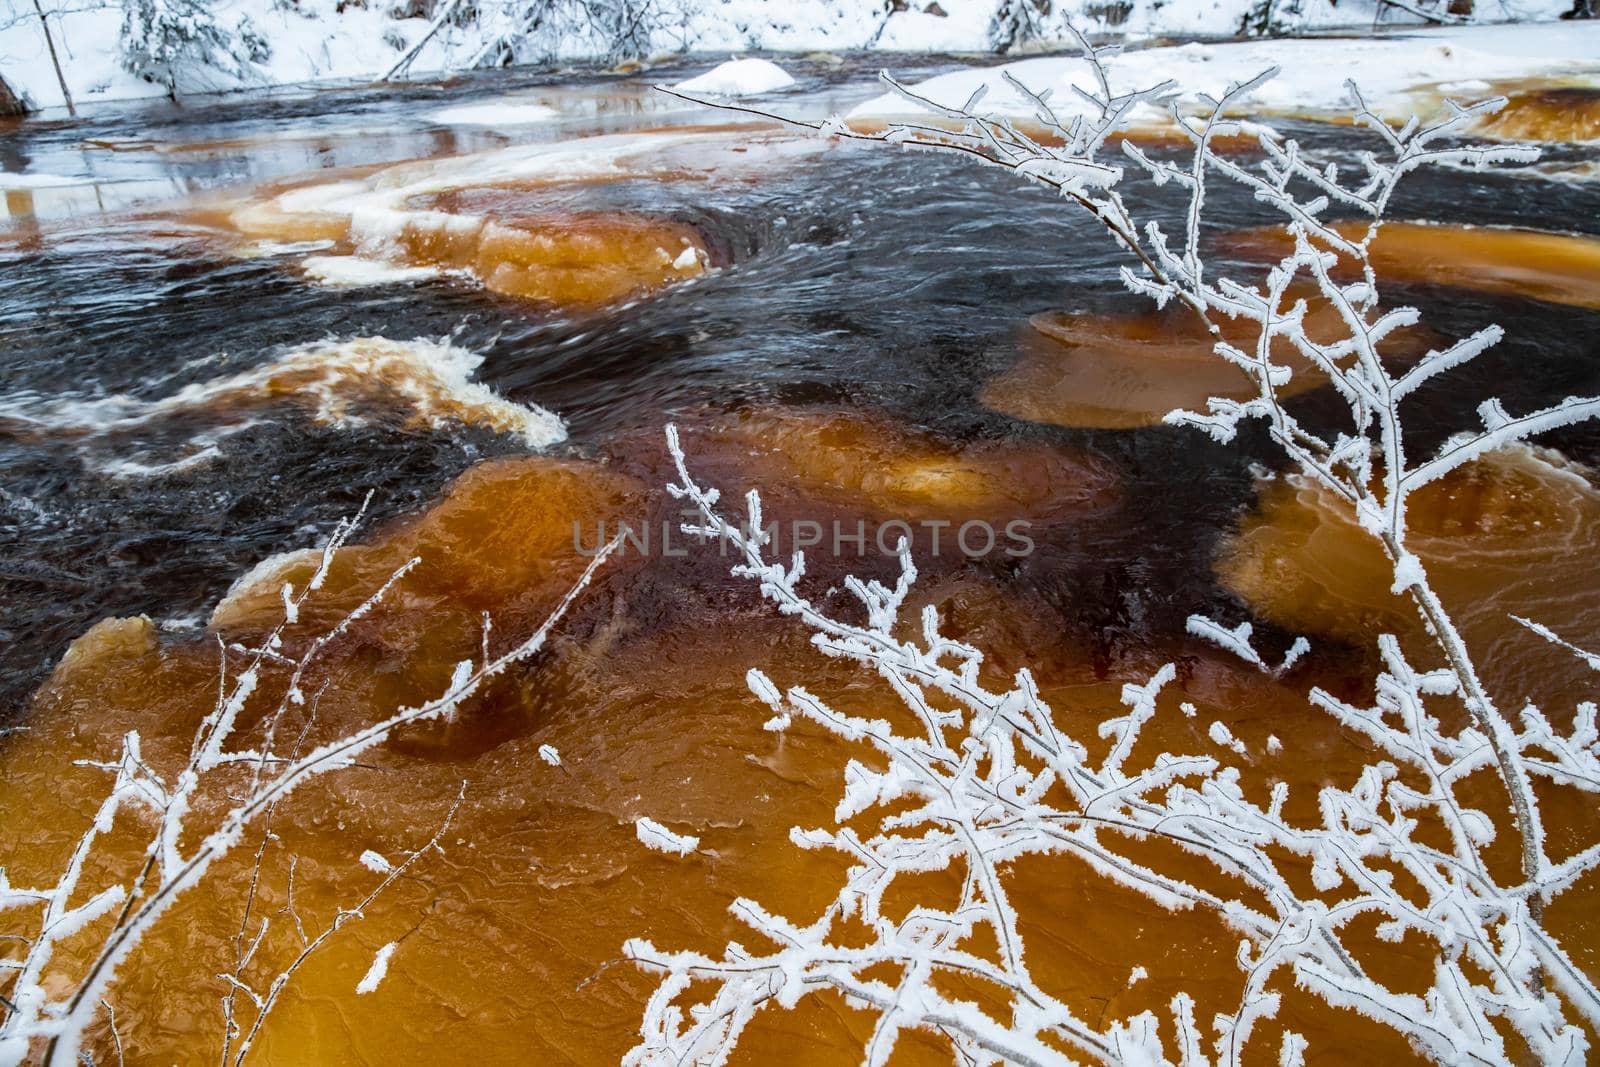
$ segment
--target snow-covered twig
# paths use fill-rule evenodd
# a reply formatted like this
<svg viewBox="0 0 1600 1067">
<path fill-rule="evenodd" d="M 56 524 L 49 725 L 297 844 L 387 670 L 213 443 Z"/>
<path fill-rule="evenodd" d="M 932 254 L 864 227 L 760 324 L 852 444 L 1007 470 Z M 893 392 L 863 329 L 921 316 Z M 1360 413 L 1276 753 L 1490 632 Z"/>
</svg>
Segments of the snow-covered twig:
<svg viewBox="0 0 1600 1067">
<path fill-rule="evenodd" d="M 1532 898 L 1559 895 L 1600 862 L 1600 851 L 1571 858 L 1537 885 L 1498 881 L 1483 858 L 1495 823 L 1458 797 L 1458 781 L 1494 761 L 1480 732 L 1446 730 L 1426 705 L 1458 693 L 1450 670 L 1416 670 L 1391 637 L 1379 642 L 1385 663 L 1371 708 L 1352 706 L 1316 689 L 1311 700 L 1383 756 L 1347 785 L 1322 788 L 1317 823 L 1286 819 L 1287 785 L 1276 784 L 1265 807 L 1248 800 L 1231 759 L 1244 750 L 1221 723 L 1213 725 L 1213 752 L 1150 752 L 1140 741 L 1175 673 L 1171 665 L 1122 693 L 1127 712 L 1100 724 L 1102 756 L 1060 727 L 1025 668 L 1003 692 L 980 682 L 981 651 L 943 636 L 936 611 L 925 608 L 904 638 L 901 614 L 917 573 L 906 549 L 896 583 L 846 581 L 866 621 L 849 623 L 805 595 L 803 554 L 784 562 L 767 558 L 759 495 L 749 492 L 741 522 L 723 516 L 719 493 L 693 480 L 675 428 L 668 428 L 678 481 L 668 488 L 699 513 L 684 531 L 732 546 L 740 558 L 733 572 L 758 583 L 764 598 L 811 630 L 818 651 L 858 662 L 888 683 L 901 707 L 874 720 L 839 711 L 801 685 L 782 690 L 759 670 L 750 672 L 749 688 L 778 724 L 802 717 L 874 754 L 850 763 L 834 827 L 793 830 L 798 847 L 840 851 L 853 863 L 834 902 L 808 922 L 776 916 L 751 899 L 734 901 L 732 912 L 776 948 L 764 954 L 730 943 L 721 958 L 630 941 L 627 956 L 662 976 L 628 1063 L 722 1062 L 754 1015 L 830 988 L 878 1017 L 864 1062 L 884 1063 L 900 1031 L 917 1027 L 946 1037 L 963 1061 L 1065 1063 L 1062 1047 L 1098 1062 L 1238 1063 L 1255 1029 L 1279 1010 L 1278 975 L 1333 1005 L 1369 1015 L 1441 1062 L 1505 1063 L 1510 1031 L 1544 1063 L 1579 1063 L 1587 1040 L 1570 1011 L 1593 1023 L 1597 991 L 1533 914 Z M 1181 993 L 1168 1002 L 1170 1035 L 1152 1013 L 1099 1025 L 1078 1016 L 1031 974 L 1007 883 L 1015 859 L 1040 852 L 1073 856 L 1106 882 L 1172 910 L 1208 910 L 1240 934 L 1243 989 L 1237 1010 L 1214 1020 L 1216 1059 L 1204 1056 L 1194 1032 L 1193 999 Z M 1600 791 L 1592 710 L 1568 735 L 1532 717 L 1514 743 L 1546 776 Z M 1434 985 L 1425 998 L 1387 988 L 1364 964 L 1373 920 L 1385 941 L 1407 934 L 1431 939 L 1439 955 Z M 1241 892 L 1223 896 L 1149 863 L 1135 844 L 1166 841 L 1240 883 Z M 954 904 L 888 907 L 897 878 L 953 869 L 963 889 Z M 952 997 L 939 978 L 957 974 L 1003 995 L 1004 1012 Z M 870 931 L 869 943 L 835 934 L 847 922 Z M 1534 975 L 1550 973 L 1566 999 L 1550 998 Z"/>
<path fill-rule="evenodd" d="M 336 554 L 354 530 L 358 517 L 340 524 L 328 541 L 317 569 L 303 588 L 284 587 L 285 619 L 248 654 L 242 670 L 229 678 L 225 658 L 216 703 L 194 732 L 186 761 L 174 772 L 163 776 L 145 756 L 139 733 L 128 733 L 117 761 L 94 765 L 114 776 L 112 786 L 55 883 L 37 888 L 13 887 L 0 870 L 0 912 L 35 908 L 39 916 L 20 956 L 2 961 L 10 979 L 8 1004 L 0 1024 L 0 1066 L 13 1067 L 43 1047 L 43 1064 L 77 1062 L 83 1038 L 121 964 L 177 899 L 201 882 L 216 862 L 239 844 L 248 826 L 266 817 L 295 789 L 326 772 L 355 765 L 360 757 L 406 725 L 448 719 L 493 677 L 538 653 L 561 618 L 620 543 L 615 540 L 601 549 L 536 631 L 508 652 L 486 662 L 461 661 L 443 694 L 419 706 L 402 708 L 355 731 L 300 751 L 300 741 L 285 755 L 273 748 L 280 721 L 306 703 L 301 685 L 327 648 L 359 618 L 374 610 L 388 592 L 418 561 L 406 562 L 375 592 L 292 658 L 284 653 L 284 636 L 309 598 L 323 586 Z M 90 858 L 131 810 L 143 809 L 155 818 L 139 870 L 96 889 L 84 884 Z M 258 747 L 233 747 L 262 680 L 276 668 L 287 672 L 280 701 L 262 714 Z M 103 928 L 81 973 L 70 978 L 52 969 L 56 946 L 81 931 Z M 234 973 L 225 1002 L 229 1045 L 237 1038 L 232 1011 L 236 993 L 256 1003 L 258 1028 L 282 983 L 260 994 Z M 234 791 L 224 812 L 207 826 L 195 826 L 196 803 L 211 784 Z M 240 939 L 235 963 L 248 964 L 254 949 Z M 237 1047 L 234 1063 L 248 1051 L 252 1029 Z M 320 943 L 348 919 L 345 915 L 326 931 Z M 432 848 L 436 841 L 411 855 L 411 863 Z"/>
<path fill-rule="evenodd" d="M 433 852 L 444 853 L 440 844 L 453 821 L 465 796 L 467 782 L 462 782 L 458 794 L 433 835 L 423 846 L 407 852 L 399 864 L 382 863 L 384 876 L 353 908 L 340 908 L 331 922 L 316 936 L 305 941 L 297 955 L 268 982 L 263 992 L 247 982 L 245 972 L 267 931 L 265 918 L 250 948 L 233 971 L 222 977 L 229 987 L 222 1059 L 223 1066 L 239 1067 L 246 1059 L 267 1018 L 300 967 L 346 924 L 366 917 L 367 909 L 396 881 L 402 877 L 424 857 Z M 243 991 L 255 1006 L 255 1016 L 248 1030 L 241 1030 L 234 1018 L 232 993 Z M 373 968 L 377 973 L 369 989 L 358 986 L 357 993 L 372 992 L 382 978 L 396 946 L 391 942 L 380 954 Z M 297 928 L 302 928 L 298 912 L 290 915 Z"/>
<path fill-rule="evenodd" d="M 1401 405 L 1420 383 L 1470 362 L 1501 338 L 1491 326 L 1400 371 L 1387 359 L 1387 337 L 1421 318 L 1414 308 L 1382 309 L 1370 252 L 1401 179 L 1428 165 L 1481 166 L 1532 159 L 1529 149 L 1461 144 L 1467 126 L 1505 103 L 1450 104 L 1443 119 L 1394 127 L 1370 111 L 1352 84 L 1357 123 L 1374 132 L 1385 151 L 1362 154 L 1354 178 L 1309 162 L 1295 141 L 1259 132 L 1256 163 L 1218 154 L 1214 140 L 1244 132 L 1230 117 L 1272 72 L 1232 85 L 1198 117 L 1171 112 L 1192 150 L 1183 160 L 1156 159 L 1124 137 L 1122 153 L 1153 180 L 1187 193 L 1180 243 L 1153 220 L 1137 226 L 1115 190 L 1124 173 L 1098 157 L 1100 148 L 1129 121 L 1124 101 L 1165 99 L 1170 85 L 1114 97 L 1099 53 L 1082 42 L 1099 90 L 1077 90 L 1090 111 L 1065 123 L 1044 96 L 1012 81 L 1056 143 L 1049 145 L 980 110 L 981 94 L 953 107 L 885 81 L 932 120 L 863 133 L 836 120 L 810 125 L 824 135 L 947 152 L 1005 168 L 1086 208 L 1137 260 L 1121 276 L 1131 292 L 1188 306 L 1210 334 L 1217 356 L 1244 373 L 1255 395 L 1167 416 L 1227 443 L 1245 420 L 1261 420 L 1291 464 L 1342 501 L 1392 560 L 1394 591 L 1413 602 L 1444 666 L 1421 668 L 1386 634 L 1370 707 L 1312 690 L 1311 702 L 1371 747 L 1371 762 L 1346 783 L 1321 788 L 1316 822 L 1290 822 L 1284 782 L 1259 806 L 1240 787 L 1248 751 L 1223 723 L 1212 724 L 1210 753 L 1144 753 L 1138 744 L 1172 668 L 1124 691 L 1128 711 L 1100 728 L 1111 749 L 1101 760 L 1057 724 L 1025 669 L 1003 693 L 979 683 L 980 651 L 942 637 L 932 608 L 922 614 L 919 639 L 899 637 L 900 613 L 916 572 L 907 552 L 895 587 L 847 581 L 868 621 L 854 625 L 820 608 L 801 591 L 805 559 L 768 560 L 755 492 L 739 525 L 722 516 L 718 494 L 692 479 L 674 428 L 667 433 L 679 480 L 671 489 L 700 513 L 687 530 L 737 547 L 740 574 L 809 630 L 819 651 L 857 661 L 889 683 L 905 714 L 871 721 L 837 711 L 802 686 L 783 690 L 756 670 L 749 683 L 777 729 L 799 716 L 875 753 L 849 766 L 835 829 L 795 830 L 797 846 L 840 850 L 853 864 L 835 902 L 810 923 L 791 922 L 742 899 L 732 911 L 777 948 L 763 956 L 731 943 L 720 958 L 630 942 L 628 955 L 662 975 L 631 1063 L 722 1062 L 754 1014 L 830 988 L 878 1017 L 865 1062 L 881 1063 L 906 1027 L 943 1034 L 963 1062 L 1063 1063 L 1062 1048 L 1098 1061 L 1205 1063 L 1187 994 L 1170 1000 L 1171 1044 L 1152 1013 L 1101 1025 L 1077 1017 L 1032 978 L 1004 883 L 1007 864 L 1024 854 L 1055 851 L 1079 858 L 1104 880 L 1170 908 L 1208 909 L 1240 934 L 1244 984 L 1236 1012 L 1214 1018 L 1216 1063 L 1238 1064 L 1258 1025 L 1278 1013 L 1284 982 L 1397 1031 L 1414 1048 L 1439 1062 L 1501 1064 L 1520 1054 L 1542 1063 L 1581 1063 L 1600 1014 L 1600 991 L 1543 924 L 1544 905 L 1600 864 L 1600 843 L 1552 858 L 1532 783 L 1600 793 L 1595 704 L 1583 704 L 1565 732 L 1528 706 L 1514 723 L 1486 691 L 1463 639 L 1408 542 L 1408 494 L 1492 449 L 1600 414 L 1600 399 L 1579 398 L 1516 417 L 1491 397 L 1480 406 L 1483 429 L 1466 431 L 1420 464 L 1404 455 Z M 1288 250 L 1256 285 L 1210 273 L 1202 243 L 1208 181 L 1235 181 L 1282 217 Z M 1277 359 L 1286 348 L 1308 361 L 1348 406 L 1349 426 L 1327 437 L 1298 422 L 1281 401 L 1294 370 Z M 1421 937 L 1434 951 L 1432 984 L 1423 996 L 1386 985 L 1365 962 L 1373 921 L 1381 943 Z M 1522 866 L 1510 880 L 1487 861 L 1498 823 L 1461 796 L 1461 783 L 1487 770 L 1501 782 Z M 1160 839 L 1243 883 L 1241 893 L 1219 897 L 1142 860 L 1125 843 Z M 887 912 L 885 892 L 901 875 L 951 869 L 962 879 L 959 904 Z M 1264 668 L 1247 632 L 1198 618 L 1190 628 Z M 1004 1011 L 952 998 L 937 976 L 957 973 L 999 993 Z M 1306 332 L 1308 286 L 1344 327 L 1332 340 Z M 833 940 L 844 920 L 869 929 L 871 943 Z M 1253 343 L 1229 341 L 1222 318 L 1254 326 Z M 1283 1032 L 1284 1062 L 1299 1062 L 1306 1041 Z M 1365 221 L 1354 231 L 1328 219 L 1333 207 Z M 1466 707 L 1464 720 L 1432 707 Z"/>
</svg>

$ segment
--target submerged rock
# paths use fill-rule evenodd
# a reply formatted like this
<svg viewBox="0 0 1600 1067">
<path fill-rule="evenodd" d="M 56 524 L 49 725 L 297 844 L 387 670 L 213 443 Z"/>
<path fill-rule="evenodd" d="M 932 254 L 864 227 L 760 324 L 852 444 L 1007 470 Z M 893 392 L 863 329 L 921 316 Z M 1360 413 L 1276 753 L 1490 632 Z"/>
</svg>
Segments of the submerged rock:
<svg viewBox="0 0 1600 1067">
<path fill-rule="evenodd" d="M 1589 547 L 1600 534 L 1600 493 L 1585 470 L 1548 451 L 1520 446 L 1497 451 L 1412 494 L 1408 505 L 1409 541 L 1491 687 L 1507 706 L 1531 698 L 1553 713 L 1568 712 L 1584 669 L 1569 653 L 1540 639 L 1509 617 L 1513 612 L 1539 622 L 1581 647 L 1600 650 L 1600 619 L 1593 610 Z M 1258 506 L 1223 549 L 1215 567 L 1221 582 L 1260 615 L 1294 631 L 1335 638 L 1369 649 L 1378 633 L 1398 633 L 1416 648 L 1430 648 L 1412 601 L 1391 593 L 1392 569 L 1376 540 L 1356 525 L 1345 505 L 1313 483 L 1294 474 L 1265 484 Z"/>
<path fill-rule="evenodd" d="M 1186 307 L 1177 307 L 1134 315 L 1095 316 L 1053 312 L 1035 315 L 1018 339 L 1022 354 L 1014 366 L 987 384 L 979 397 L 986 407 L 1023 420 L 1078 428 L 1127 429 L 1159 424 L 1174 408 L 1203 411 L 1209 396 L 1244 401 L 1257 395 L 1257 388 L 1243 371 L 1215 354 L 1215 340 Z M 1327 377 L 1281 338 L 1273 344 L 1273 361 L 1292 370 L 1292 377 L 1278 392 L 1289 398 L 1327 383 Z M 1335 308 L 1303 291 L 1292 294 L 1286 308 L 1297 298 L 1308 298 L 1306 327 L 1309 337 L 1325 343 L 1343 334 L 1343 322 Z M 1413 328 L 1393 332 L 1383 347 L 1384 355 L 1399 359 L 1413 358 L 1425 352 L 1433 335 L 1425 329 Z M 1227 341 L 1253 355 L 1259 335 L 1259 326 L 1216 316 L 1219 327 Z"/>
</svg>

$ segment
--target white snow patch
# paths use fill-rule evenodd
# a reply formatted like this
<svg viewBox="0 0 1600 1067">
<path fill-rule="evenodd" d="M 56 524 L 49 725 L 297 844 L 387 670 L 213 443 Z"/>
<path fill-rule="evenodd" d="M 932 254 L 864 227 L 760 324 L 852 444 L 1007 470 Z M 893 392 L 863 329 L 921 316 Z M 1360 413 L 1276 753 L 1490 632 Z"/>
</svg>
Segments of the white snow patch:
<svg viewBox="0 0 1600 1067">
<path fill-rule="evenodd" d="M 1492 80 L 1543 77 L 1600 85 L 1600 25 L 1521 24 L 1446 28 L 1385 37 L 1281 39 L 1188 44 L 1127 51 L 1105 60 L 1112 91 L 1123 92 L 1176 80 L 1180 107 L 1199 110 L 1202 94 L 1219 98 L 1230 84 L 1247 80 L 1275 65 L 1281 72 L 1255 92 L 1248 103 L 1252 112 L 1302 115 L 1344 111 L 1351 105 L 1345 80 L 1354 80 L 1374 109 L 1396 117 L 1408 117 L 1417 106 L 1413 92 L 1454 84 L 1460 93 L 1483 95 L 1472 87 Z M 1089 108 L 1073 89 L 1097 90 L 1090 65 L 1076 54 L 1029 59 L 988 68 L 959 70 L 911 86 L 912 91 L 945 106 L 962 106 L 980 86 L 986 89 L 979 113 L 1027 120 L 1035 117 L 1035 106 L 1007 82 L 1008 75 L 1035 92 L 1049 92 L 1051 105 L 1065 122 Z M 895 93 L 885 93 L 855 107 L 848 118 L 877 118 L 926 113 L 924 109 Z M 1136 124 L 1150 125 L 1170 121 L 1162 109 L 1147 107 L 1132 114 Z"/>
<path fill-rule="evenodd" d="M 299 265 L 307 277 L 327 286 L 335 288 L 354 288 L 422 281 L 438 277 L 441 273 L 440 268 L 429 266 L 401 266 L 366 257 L 350 255 L 308 256 Z"/>
<path fill-rule="evenodd" d="M 436 125 L 498 127 L 541 124 L 559 118 L 559 111 L 538 103 L 491 102 L 473 105 L 465 105 L 438 110 L 429 114 L 428 120 Z"/>
<path fill-rule="evenodd" d="M 561 766 L 561 758 L 557 749 L 549 744 L 542 744 L 538 750 L 538 757 L 550 766 Z"/>
<path fill-rule="evenodd" d="M 364 850 L 358 861 L 365 867 L 376 873 L 387 874 L 393 869 L 391 864 L 385 857 L 373 850 Z"/>
<path fill-rule="evenodd" d="M 707 73 L 678 83 L 672 87 L 683 92 L 724 96 L 753 96 L 786 88 L 795 84 L 794 78 L 778 65 L 766 59 L 750 58 L 725 62 Z"/>
<path fill-rule="evenodd" d="M 922 2 L 886 12 L 883 4 L 837 0 L 686 0 L 645 27 L 649 52 L 738 53 L 750 48 L 801 54 L 825 51 L 986 52 L 993 48 L 989 30 L 1000 0 L 941 0 L 936 10 Z M 208 10 L 229 31 L 248 23 L 271 47 L 271 55 L 234 75 L 188 61 L 180 69 L 179 94 L 340 79 L 370 80 L 386 73 L 405 52 L 433 30 L 427 17 L 395 17 L 406 5 L 356 5 L 337 0 L 212 0 Z M 121 64 L 123 4 L 42 0 L 57 46 L 65 52 L 64 71 L 77 103 L 163 96 L 166 87 L 130 75 Z M 1133 38 L 1178 34 L 1233 35 L 1254 0 L 1139 0 L 1111 26 L 1102 6 L 1083 0 L 1065 0 L 1042 18 L 1043 47 L 1067 48 L 1065 20 L 1090 33 L 1111 30 Z M 8 83 L 37 108 L 56 108 L 64 103 L 37 18 L 26 3 L 5 5 L 11 15 L 0 31 L 0 65 Z M 479 16 L 438 28 L 416 56 L 407 74 L 420 77 L 467 68 L 499 34 L 513 29 L 506 18 L 511 5 L 479 4 Z M 1367 36 L 1376 11 L 1371 0 L 1306 0 L 1285 18 L 1294 29 L 1357 27 Z M 556 60 L 596 58 L 605 43 L 591 33 L 564 34 L 553 24 L 526 35 L 526 51 Z M 1556 49 L 1600 56 L 1595 41 L 1600 27 L 1568 23 L 1546 29 Z M 1518 19 L 1554 18 L 1571 0 L 1509 0 L 1497 10 Z M 1501 35 L 1524 27 L 1487 26 L 1465 30 L 1453 27 L 1428 35 L 1435 39 L 1476 29 L 1490 41 L 1484 51 L 1528 50 L 1521 42 Z M 1494 74 L 1446 72 L 1432 81 L 1486 79 Z M 1344 73 L 1334 62 L 1325 69 L 1336 82 Z M 1390 23 L 1406 17 L 1391 10 L 1384 16 Z M 1276 40 L 1265 47 L 1288 46 L 1297 42 Z"/>
<path fill-rule="evenodd" d="M 370 994 L 376 990 L 386 975 L 390 959 L 397 947 L 397 942 L 390 942 L 381 947 L 377 952 L 369 969 L 356 987 L 356 994 L 361 995 Z"/>
<path fill-rule="evenodd" d="M 683 856 L 693 852 L 699 844 L 699 837 L 676 834 L 661 824 L 647 817 L 639 817 L 636 821 L 636 834 L 639 841 L 648 848 L 665 854 Z"/>
</svg>

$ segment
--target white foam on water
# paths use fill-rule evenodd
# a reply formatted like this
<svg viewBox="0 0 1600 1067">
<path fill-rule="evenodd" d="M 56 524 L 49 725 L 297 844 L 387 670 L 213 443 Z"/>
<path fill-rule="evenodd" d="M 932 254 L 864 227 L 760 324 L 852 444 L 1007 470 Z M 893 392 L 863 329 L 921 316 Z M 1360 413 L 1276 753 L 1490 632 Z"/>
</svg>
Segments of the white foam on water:
<svg viewBox="0 0 1600 1067">
<path fill-rule="evenodd" d="M 517 145 L 471 155 L 396 164 L 361 179 L 346 179 L 302 186 L 236 207 L 232 214 L 234 224 L 246 234 L 269 234 L 291 217 L 348 222 L 348 237 L 361 257 L 405 267 L 400 241 L 407 230 L 469 234 L 491 223 L 483 215 L 449 212 L 413 206 L 419 200 L 461 190 L 511 184 L 532 185 L 671 176 L 694 172 L 733 178 L 783 162 L 792 157 L 820 153 L 829 147 L 819 138 L 752 136 L 748 129 L 703 129 L 598 136 L 557 143 Z M 333 284 L 368 284 L 352 273 L 333 282 L 333 275 L 342 267 L 368 272 L 358 264 L 313 264 L 312 275 L 327 272 Z M 384 280 L 415 280 L 393 275 Z"/>
<path fill-rule="evenodd" d="M 515 436 L 535 450 L 549 447 L 566 439 L 565 421 L 545 408 L 511 402 L 472 378 L 484 357 L 460 346 L 426 339 L 402 341 L 368 337 L 300 346 L 259 367 L 234 375 L 186 385 L 170 396 L 152 400 L 126 396 L 46 399 L 32 392 L 0 397 L 0 417 L 39 433 L 97 438 L 149 426 L 177 415 L 210 412 L 230 421 L 228 426 L 192 436 L 180 457 L 153 460 L 142 454 L 124 454 L 97 464 L 101 472 L 120 477 L 149 477 L 179 473 L 218 458 L 220 440 L 247 427 L 260 412 L 284 402 L 302 407 L 317 423 L 334 427 L 366 425 L 373 409 L 400 406 L 407 411 L 406 424 L 414 428 L 443 428 L 453 423 L 479 426 Z"/>
<path fill-rule="evenodd" d="M 351 255 L 309 256 L 301 261 L 300 268 L 308 278 L 332 288 L 354 288 L 415 282 L 436 278 L 442 273 L 439 268 L 428 266 L 398 266 L 385 261 Z"/>
</svg>

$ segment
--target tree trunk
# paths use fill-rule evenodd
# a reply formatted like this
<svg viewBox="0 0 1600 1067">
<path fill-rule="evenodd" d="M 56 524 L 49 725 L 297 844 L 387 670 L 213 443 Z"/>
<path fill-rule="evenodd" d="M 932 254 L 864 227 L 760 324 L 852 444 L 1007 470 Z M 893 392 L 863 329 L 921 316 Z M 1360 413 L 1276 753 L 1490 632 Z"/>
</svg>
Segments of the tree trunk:
<svg viewBox="0 0 1600 1067">
<path fill-rule="evenodd" d="M 0 117 L 7 117 L 18 116 L 26 114 L 28 109 L 19 95 L 12 90 L 2 77 L 0 77 Z"/>
</svg>

